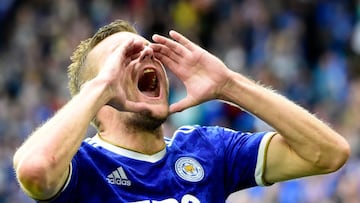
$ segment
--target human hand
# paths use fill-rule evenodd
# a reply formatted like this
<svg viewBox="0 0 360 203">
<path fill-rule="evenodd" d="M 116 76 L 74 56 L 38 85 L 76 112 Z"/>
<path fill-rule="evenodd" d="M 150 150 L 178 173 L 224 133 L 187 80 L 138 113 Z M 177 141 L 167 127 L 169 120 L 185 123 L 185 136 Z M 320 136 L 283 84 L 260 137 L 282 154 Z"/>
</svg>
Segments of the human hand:
<svg viewBox="0 0 360 203">
<path fill-rule="evenodd" d="M 128 84 L 133 84 L 130 78 L 131 74 L 131 70 L 130 66 L 135 63 L 135 60 L 140 56 L 140 52 L 144 49 L 144 45 L 143 41 L 131 39 L 115 47 L 106 58 L 104 62 L 99 70 L 99 73 L 96 78 L 100 81 L 105 81 L 106 85 L 106 96 L 109 98 L 107 104 L 115 108 L 120 111 L 139 112 L 149 111 L 150 107 L 148 106 L 150 105 L 143 102 L 134 101 L 132 97 L 135 91 L 133 86 Z"/>
<path fill-rule="evenodd" d="M 230 71 L 221 60 L 216 57 L 192 42 L 181 34 L 175 31 L 171 31 L 169 32 L 171 39 L 158 35 L 153 35 L 153 40 L 157 43 L 149 45 L 153 48 L 156 59 L 157 58 L 168 68 L 184 83 L 187 93 L 186 97 L 170 106 L 170 113 L 178 112 L 206 101 L 214 99 L 218 99 L 221 88 L 226 84 Z"/>
</svg>

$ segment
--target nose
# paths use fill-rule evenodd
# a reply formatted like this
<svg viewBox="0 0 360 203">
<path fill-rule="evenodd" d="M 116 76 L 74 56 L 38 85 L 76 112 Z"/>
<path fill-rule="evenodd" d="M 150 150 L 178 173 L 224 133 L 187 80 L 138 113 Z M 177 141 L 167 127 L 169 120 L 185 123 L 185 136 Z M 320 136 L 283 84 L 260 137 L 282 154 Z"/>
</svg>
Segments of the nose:
<svg viewBox="0 0 360 203">
<path fill-rule="evenodd" d="M 153 49 L 149 46 L 145 46 L 143 50 L 141 51 L 140 60 L 144 60 L 153 59 L 154 57 L 154 53 Z"/>
</svg>

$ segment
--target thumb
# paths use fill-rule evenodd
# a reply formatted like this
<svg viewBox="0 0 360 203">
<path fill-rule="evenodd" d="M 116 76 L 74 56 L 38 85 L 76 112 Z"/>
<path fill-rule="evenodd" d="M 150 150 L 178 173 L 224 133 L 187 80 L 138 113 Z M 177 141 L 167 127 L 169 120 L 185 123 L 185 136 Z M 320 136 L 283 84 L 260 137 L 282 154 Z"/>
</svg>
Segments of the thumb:
<svg viewBox="0 0 360 203">
<path fill-rule="evenodd" d="M 169 110 L 168 108 L 164 108 L 163 105 L 159 104 L 160 105 L 155 105 L 142 102 L 138 102 L 126 101 L 125 104 L 125 108 L 132 112 L 140 112 L 148 114 L 155 118 L 157 118 L 161 119 L 167 117 L 169 114 Z"/>
<path fill-rule="evenodd" d="M 170 113 L 174 113 L 183 111 L 184 110 L 193 106 L 197 105 L 199 103 L 196 103 L 194 99 L 192 97 L 188 96 L 184 98 L 177 102 L 170 105 Z"/>
</svg>

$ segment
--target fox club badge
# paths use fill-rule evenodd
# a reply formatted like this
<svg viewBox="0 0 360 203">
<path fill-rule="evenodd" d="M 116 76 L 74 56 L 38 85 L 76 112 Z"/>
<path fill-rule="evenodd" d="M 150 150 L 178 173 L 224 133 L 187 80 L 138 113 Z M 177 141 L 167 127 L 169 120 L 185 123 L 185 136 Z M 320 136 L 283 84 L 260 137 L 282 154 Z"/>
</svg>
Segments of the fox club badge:
<svg viewBox="0 0 360 203">
<path fill-rule="evenodd" d="M 191 157 L 180 157 L 175 163 L 175 170 L 178 176 L 179 176 L 183 179 L 190 182 L 197 182 L 201 181 L 204 177 L 204 170 L 200 163 L 195 159 Z"/>
</svg>

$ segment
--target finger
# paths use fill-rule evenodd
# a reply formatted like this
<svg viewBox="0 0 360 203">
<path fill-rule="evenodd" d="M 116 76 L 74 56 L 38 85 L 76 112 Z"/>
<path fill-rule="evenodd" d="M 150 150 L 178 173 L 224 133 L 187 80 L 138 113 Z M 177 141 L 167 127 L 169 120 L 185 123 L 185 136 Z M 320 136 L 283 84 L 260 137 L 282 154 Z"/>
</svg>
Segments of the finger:
<svg viewBox="0 0 360 203">
<path fill-rule="evenodd" d="M 154 51 L 154 56 L 159 60 L 166 66 L 170 67 L 174 67 L 179 64 L 179 62 L 181 58 L 177 55 L 171 52 L 171 50 L 167 47 L 163 45 L 159 44 L 151 44 L 151 47 Z"/>
<path fill-rule="evenodd" d="M 163 65 L 167 67 L 177 67 L 178 65 L 178 64 L 177 60 L 175 60 L 167 56 L 160 53 L 158 53 L 154 52 L 154 55 L 156 59 L 160 60 Z"/>
<path fill-rule="evenodd" d="M 140 102 L 135 102 L 127 100 L 127 102 L 126 100 L 124 104 L 124 108 L 126 111 L 135 112 L 142 112 L 147 110 L 148 108 L 149 110 L 148 104 Z"/>
<path fill-rule="evenodd" d="M 149 46 L 153 49 L 154 53 L 158 53 L 162 55 L 167 56 L 167 57 L 176 59 L 180 56 L 172 52 L 173 51 L 169 49 L 169 48 L 164 45 L 160 44 L 152 44 Z"/>
<path fill-rule="evenodd" d="M 115 48 L 109 57 L 110 61 L 116 61 L 120 59 L 121 60 L 126 59 L 127 54 L 128 55 L 132 55 L 130 53 L 132 49 L 132 46 L 134 42 L 134 40 L 130 40 L 126 41 L 122 44 L 118 46 L 115 47 Z"/>
<path fill-rule="evenodd" d="M 184 70 L 184 66 L 180 65 L 179 60 L 175 60 L 171 58 L 164 55 L 158 53 L 154 53 L 155 58 L 156 58 L 161 61 L 161 62 L 166 69 L 171 71 L 173 73 L 180 79 L 182 78 L 182 73 Z"/>
<path fill-rule="evenodd" d="M 193 51 L 196 46 L 194 43 L 178 32 L 174 31 L 176 30 L 171 30 L 170 29 L 169 34 L 171 37 L 172 38 L 191 51 Z"/>
<path fill-rule="evenodd" d="M 186 52 L 187 50 L 182 45 L 175 41 L 170 39 L 163 36 L 157 35 L 159 34 L 154 34 L 152 38 L 155 42 L 163 45 L 169 48 L 170 51 L 171 49 L 171 52 L 175 53 L 180 56 L 184 56 L 187 52 Z"/>
<path fill-rule="evenodd" d="M 138 40 L 137 41 L 131 40 L 130 42 L 124 45 L 125 47 L 125 54 L 124 52 L 125 57 L 128 57 L 132 59 L 132 60 L 136 58 L 140 55 L 140 53 L 144 48 L 145 47 L 144 43 Z"/>
<path fill-rule="evenodd" d="M 164 106 L 160 105 L 157 105 L 140 102 L 125 101 L 125 109 L 127 109 L 127 111 L 142 113 L 149 114 L 153 117 L 156 118 L 163 118 L 167 116 L 168 116 L 169 112 L 168 109 L 162 107 Z"/>
<path fill-rule="evenodd" d="M 129 62 L 135 59 L 139 56 L 141 51 L 144 49 L 144 45 L 143 42 L 137 41 L 136 41 L 133 39 L 126 41 L 120 45 L 116 47 L 110 57 L 111 60 L 108 62 L 115 63 L 122 61 L 126 64 L 131 63 Z"/>
<path fill-rule="evenodd" d="M 128 52 L 131 56 L 131 54 L 135 54 L 141 52 L 145 47 L 144 43 L 142 41 L 138 40 L 135 41 L 134 39 L 133 42 L 128 45 Z"/>
</svg>

